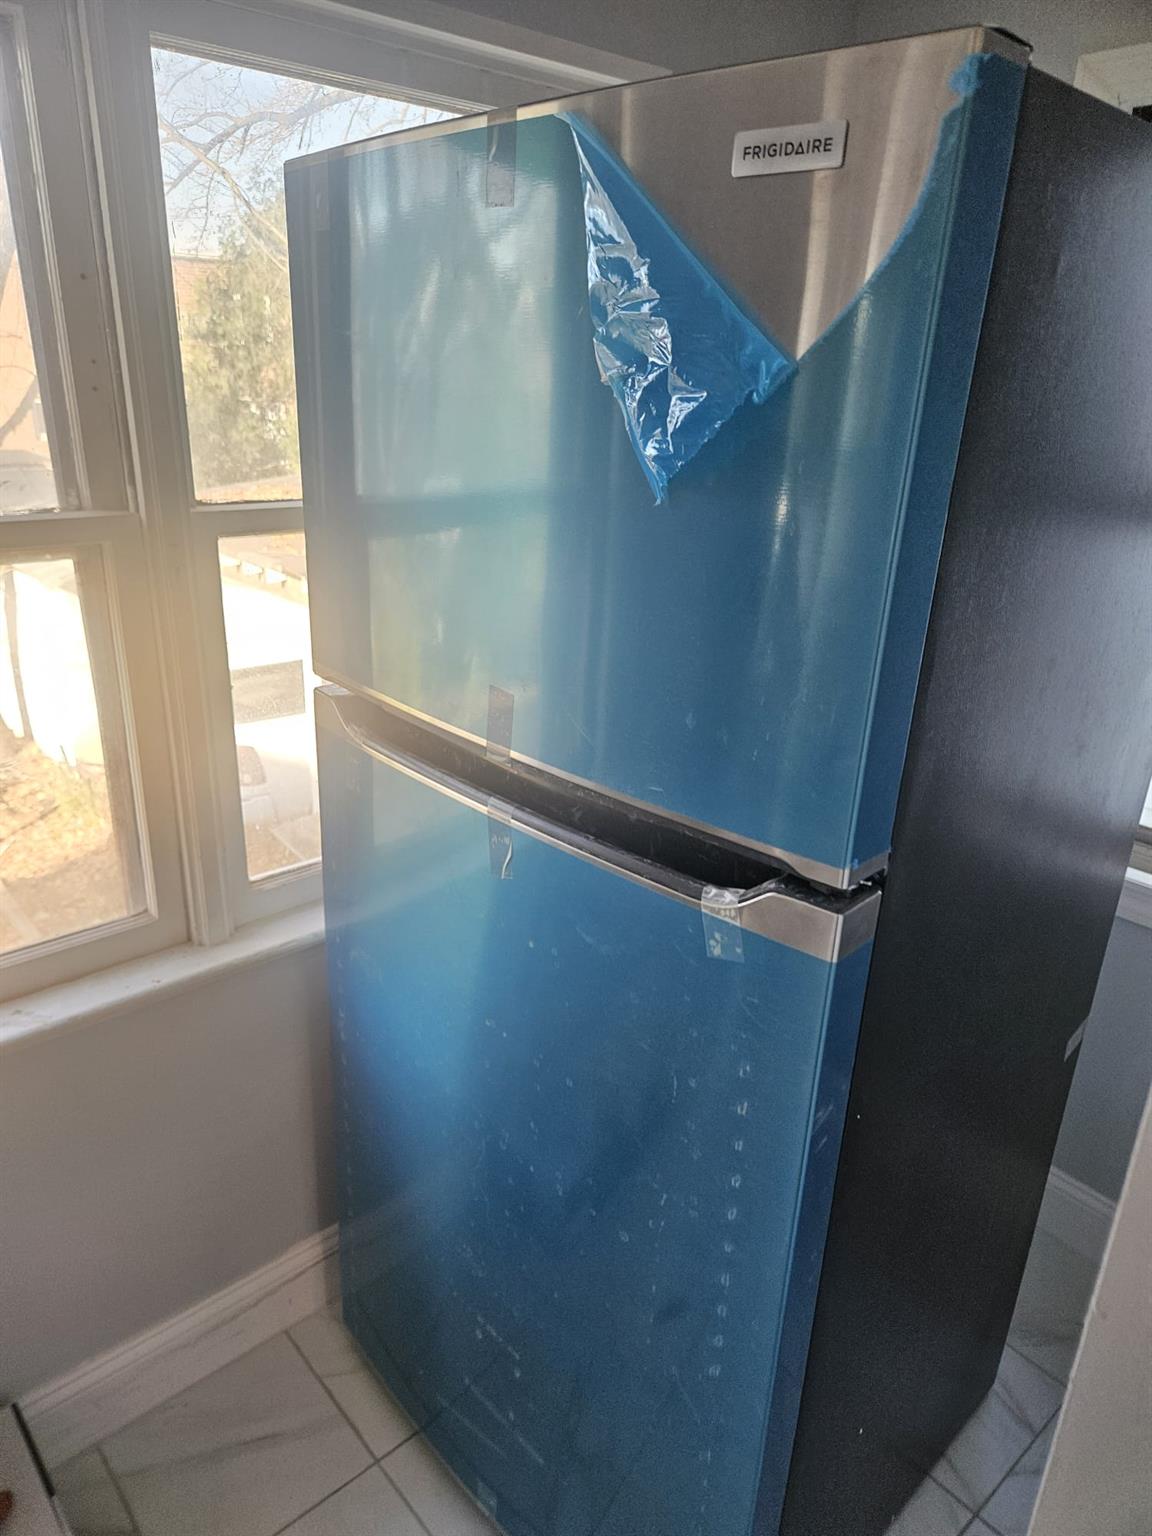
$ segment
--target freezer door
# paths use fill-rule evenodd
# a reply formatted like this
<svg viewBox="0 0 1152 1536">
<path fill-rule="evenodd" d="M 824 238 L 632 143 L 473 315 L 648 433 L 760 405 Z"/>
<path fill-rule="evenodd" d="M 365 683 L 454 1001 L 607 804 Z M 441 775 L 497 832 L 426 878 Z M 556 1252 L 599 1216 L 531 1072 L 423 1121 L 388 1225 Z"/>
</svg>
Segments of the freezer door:
<svg viewBox="0 0 1152 1536">
<path fill-rule="evenodd" d="M 339 1157 L 342 1289 L 345 1320 L 382 1377 L 469 1490 L 511 1536 L 746 1536 L 756 1504 L 774 1521 L 790 1451 L 870 944 L 834 965 L 750 931 L 731 930 L 735 945 L 715 944 L 700 905 L 662 891 L 659 870 L 640 881 L 485 814 L 353 743 L 322 699 L 318 708 Z"/>
<path fill-rule="evenodd" d="M 421 131 L 289 167 L 287 185 L 315 668 L 322 674 L 562 773 L 783 853 L 804 876 L 844 886 L 885 858 L 972 356 L 996 234 L 1023 70 L 981 33 L 961 32 L 613 89 L 522 114 L 519 121 Z M 732 147 L 738 132 L 828 118 L 849 123 L 844 165 L 816 172 L 732 177 Z M 629 425 L 597 362 L 626 395 L 636 319 L 653 354 L 668 342 L 674 365 L 643 393 Z M 697 408 L 712 410 L 705 442 L 670 480 L 659 506 L 638 447 L 659 458 Z M 721 421 L 746 365 L 763 384 Z M 581 151 L 622 227 L 607 231 L 604 198 L 582 182 Z M 682 348 L 695 373 L 672 383 Z"/>
</svg>

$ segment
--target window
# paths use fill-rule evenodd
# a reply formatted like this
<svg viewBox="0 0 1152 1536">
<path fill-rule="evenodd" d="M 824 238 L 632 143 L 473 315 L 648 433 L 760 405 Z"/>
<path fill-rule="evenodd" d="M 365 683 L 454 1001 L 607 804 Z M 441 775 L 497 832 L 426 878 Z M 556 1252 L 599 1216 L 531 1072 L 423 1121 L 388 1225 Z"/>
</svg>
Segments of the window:
<svg viewBox="0 0 1152 1536">
<path fill-rule="evenodd" d="M 189 503 L 194 548 L 215 544 L 235 752 L 229 763 L 219 751 L 221 836 L 233 851 L 225 875 L 239 919 L 267 910 L 269 886 L 293 883 L 315 866 L 320 854 L 311 664 L 282 166 L 286 159 L 364 136 L 443 119 L 446 109 L 167 47 L 151 49 L 159 160 L 164 190 L 167 245 L 184 402 L 183 430 L 191 476 Z M 226 728 L 218 699 L 213 734 Z M 227 509 L 224 523 L 212 520 L 216 509 Z"/>
<path fill-rule="evenodd" d="M 0 515 L 55 508 L 58 502 L 31 320 L 22 275 L 16 226 L 17 221 L 2 142 L 0 138 Z"/>
<path fill-rule="evenodd" d="M 110 338 L 114 333 L 94 210 L 89 141 L 69 52 L 61 46 L 64 0 L 45 0 L 29 9 L 7 6 L 0 15 L 0 996 L 9 996 L 176 942 L 187 934 L 169 757 L 162 728 L 138 735 L 138 724 L 164 720 L 148 604 L 122 606 L 120 597 L 146 586 L 141 524 L 130 508 L 123 435 L 123 402 Z"/>
<path fill-rule="evenodd" d="M 99 600 L 100 573 L 98 559 L 47 558 L 0 565 L 0 951 L 5 954 L 138 914 L 146 907 L 131 768 L 114 674 L 92 663 L 108 646 L 91 633 L 107 609 Z"/>
<path fill-rule="evenodd" d="M 1133 867 L 1152 874 L 1152 787 L 1150 785 L 1145 801 L 1137 829 L 1132 859 Z"/>
<path fill-rule="evenodd" d="M 10 997 L 185 941 L 215 943 L 241 924 L 317 898 L 319 838 L 306 577 L 281 171 L 289 157 L 466 110 L 614 83 L 582 50 L 575 65 L 535 59 L 510 38 L 472 43 L 412 25 L 309 0 L 0 0 L 0 995 Z"/>
<path fill-rule="evenodd" d="M 320 681 L 312 674 L 304 538 L 300 532 L 220 539 L 219 553 L 237 761 L 248 876 L 253 880 L 315 861 L 320 853 L 313 690 Z"/>
<path fill-rule="evenodd" d="M 153 52 L 156 106 L 195 495 L 200 502 L 274 501 L 301 497 L 282 166 L 288 158 L 372 135 L 444 119 L 448 112 L 395 98 L 350 91 L 312 80 L 156 48 Z"/>
</svg>

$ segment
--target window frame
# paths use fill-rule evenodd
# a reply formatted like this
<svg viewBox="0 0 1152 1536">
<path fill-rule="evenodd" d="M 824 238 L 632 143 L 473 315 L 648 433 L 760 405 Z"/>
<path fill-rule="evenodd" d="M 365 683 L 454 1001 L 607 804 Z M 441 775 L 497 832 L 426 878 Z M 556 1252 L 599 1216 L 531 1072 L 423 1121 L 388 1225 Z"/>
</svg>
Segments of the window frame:
<svg viewBox="0 0 1152 1536">
<path fill-rule="evenodd" d="M 406 17 L 386 17 L 332 0 L 82 0 L 51 0 L 58 6 L 74 5 L 84 64 L 84 89 L 93 124 L 99 219 L 107 239 L 135 498 L 151 581 L 161 692 L 166 700 L 183 864 L 188 938 L 199 945 L 222 942 L 240 926 L 316 901 L 322 893 L 319 864 L 248 879 L 217 540 L 264 531 L 304 531 L 301 501 L 208 503 L 195 500 L 150 51 L 167 48 L 361 91 L 382 91 L 458 113 L 615 84 L 657 69 L 491 23 L 477 23 L 496 38 L 458 37 L 434 25 L 456 17 L 434 5 L 397 0 Z"/>
<path fill-rule="evenodd" d="M 0 5 L 0 25 L 6 34 L 0 42 L 0 138 L 16 252 L 20 263 L 23 293 L 57 495 L 61 510 L 77 511 L 88 501 L 81 484 L 82 464 L 73 446 L 79 441 L 75 392 L 67 370 L 63 366 L 57 298 L 59 290 L 42 230 L 45 221 L 43 199 L 38 194 L 35 143 L 28 120 L 28 51 L 20 14 Z M 24 516 L 28 513 L 0 513 L 4 516 Z"/>
<path fill-rule="evenodd" d="M 212 611 L 213 623 L 206 639 L 205 664 L 225 685 L 214 689 L 208 701 L 210 736 L 217 760 L 215 766 L 221 787 L 220 816 L 227 830 L 224 849 L 234 928 L 321 898 L 321 872 L 318 865 L 307 865 L 270 873 L 252 881 L 248 874 L 239 776 L 236 765 L 235 730 L 218 548 L 220 539 L 267 533 L 304 532 L 303 503 L 298 501 L 197 504 L 199 559 L 204 571 L 200 573 L 201 601 Z"/>
<path fill-rule="evenodd" d="M 20 514 L 23 518 L 131 509 L 117 361 L 110 338 L 108 281 L 91 172 L 91 137 L 81 99 L 74 20 L 65 0 L 0 0 L 0 22 L 6 26 L 12 47 L 0 49 L 3 93 L 0 121 L 29 314 L 60 501 L 59 511 Z"/>
<path fill-rule="evenodd" d="M 354 89 L 391 83 L 327 67 L 323 56 L 307 58 L 307 49 L 333 36 L 329 29 L 299 22 L 275 30 L 276 57 L 265 46 L 257 56 L 236 47 L 237 35 L 249 37 L 254 16 L 266 26 L 267 17 L 214 0 L 175 5 L 134 0 L 105 0 L 96 10 L 87 1 L 82 8 L 95 117 L 101 127 L 104 209 L 116 271 L 123 321 L 124 369 L 135 406 L 132 425 L 140 449 L 137 474 L 146 537 L 153 548 L 158 597 L 163 607 L 161 651 L 166 663 L 165 689 L 176 708 L 174 745 L 183 827 L 190 937 L 201 945 L 223 942 L 241 925 L 319 900 L 322 888 L 319 864 L 249 880 L 246 863 L 217 547 L 219 537 L 303 529 L 302 502 L 208 504 L 195 499 L 151 62 L 152 47 L 183 49 L 208 57 L 291 73 Z M 350 40 L 337 31 L 334 60 L 346 52 Z M 372 59 L 359 42 L 361 66 Z"/>
<path fill-rule="evenodd" d="M 117 699 L 134 799 L 144 901 L 140 913 L 0 955 L 0 1000 L 25 994 L 180 943 L 187 935 L 179 845 L 151 602 L 125 601 L 125 593 L 147 592 L 146 554 L 131 496 L 123 433 L 124 407 L 111 321 L 112 307 L 92 175 L 92 144 L 77 63 L 75 17 L 63 0 L 39 0 L 31 7 L 5 0 L 0 15 L 6 31 L 0 61 L 3 72 L 3 151 L 40 388 L 60 509 L 0 515 L 0 559 L 13 562 L 38 558 L 74 558 L 98 576 L 83 598 L 96 694 Z"/>
<path fill-rule="evenodd" d="M 0 957 L 0 1000 L 26 994 L 185 943 L 216 944 L 249 922 L 315 902 L 321 891 L 318 865 L 248 880 L 217 542 L 224 536 L 303 530 L 301 502 L 199 504 L 194 498 L 153 86 L 151 48 L 157 45 L 360 90 L 377 90 L 458 111 L 479 103 L 497 107 L 611 84 L 661 70 L 500 24 L 444 11 L 431 0 L 395 0 L 391 18 L 333 0 L 2 0 L 5 125 L 3 139 L 25 288 L 60 510 L 0 516 L 0 558 L 16 561 L 37 554 L 81 559 L 101 575 L 84 615 L 95 613 L 94 683 L 103 699 L 118 698 L 134 791 L 145 900 L 140 914 Z"/>
<path fill-rule="evenodd" d="M 1141 822 L 1137 826 L 1136 835 L 1130 860 L 1130 868 L 1152 875 L 1152 826 Z"/>
</svg>

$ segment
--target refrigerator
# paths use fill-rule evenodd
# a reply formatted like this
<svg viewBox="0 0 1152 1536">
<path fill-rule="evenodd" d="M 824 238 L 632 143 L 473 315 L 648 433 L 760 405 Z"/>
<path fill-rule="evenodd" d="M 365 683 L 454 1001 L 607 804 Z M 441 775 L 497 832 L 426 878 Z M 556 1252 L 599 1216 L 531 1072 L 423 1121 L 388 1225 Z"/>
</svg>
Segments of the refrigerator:
<svg viewBox="0 0 1152 1536">
<path fill-rule="evenodd" d="M 1152 138 L 1148 128 L 1034 70 L 1019 39 L 973 28 L 622 86 L 419 128 L 291 162 L 286 180 L 314 664 L 332 1022 L 343 1317 L 371 1363 L 471 1496 L 507 1536 L 870 1536 L 885 1529 L 995 1378 L 1149 771 L 1152 468 L 1145 417 L 1152 390 Z"/>
</svg>

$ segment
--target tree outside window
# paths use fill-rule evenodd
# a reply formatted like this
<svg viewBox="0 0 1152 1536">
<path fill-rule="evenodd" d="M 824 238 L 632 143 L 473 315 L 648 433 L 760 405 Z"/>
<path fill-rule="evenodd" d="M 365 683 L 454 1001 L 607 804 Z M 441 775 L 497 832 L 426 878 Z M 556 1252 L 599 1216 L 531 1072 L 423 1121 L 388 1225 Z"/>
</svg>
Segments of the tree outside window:
<svg viewBox="0 0 1152 1536">
<path fill-rule="evenodd" d="M 153 53 L 156 100 L 195 487 L 198 500 L 208 502 L 297 499 L 301 494 L 296 424 L 287 245 L 282 169 L 286 159 L 349 141 L 445 119 L 447 112 L 392 98 L 353 92 L 317 82 L 157 49 Z"/>
</svg>

